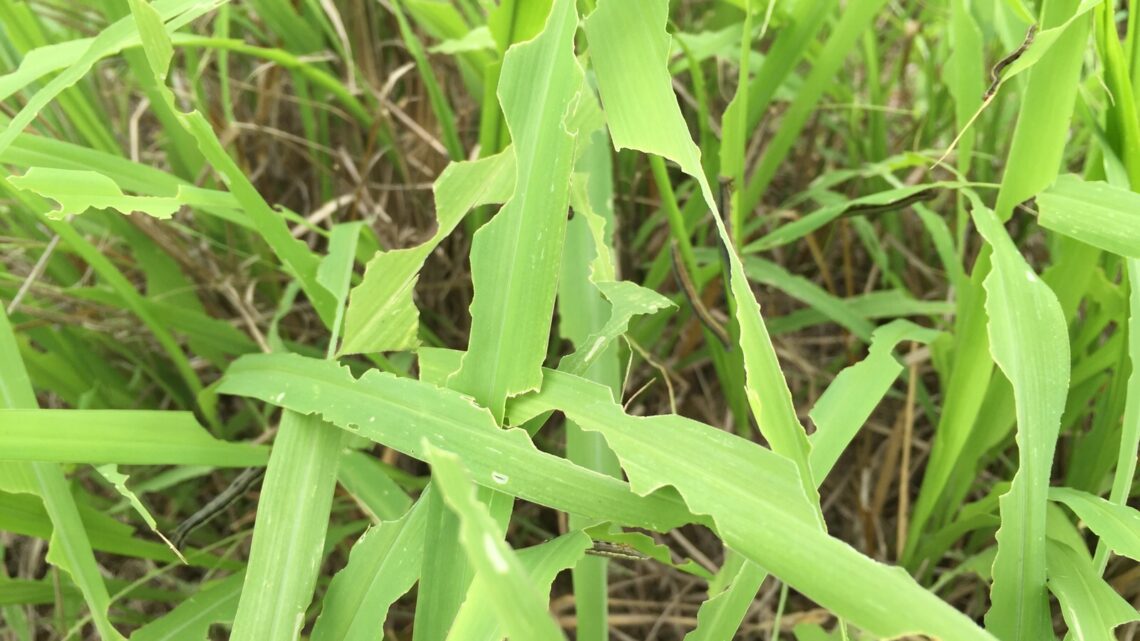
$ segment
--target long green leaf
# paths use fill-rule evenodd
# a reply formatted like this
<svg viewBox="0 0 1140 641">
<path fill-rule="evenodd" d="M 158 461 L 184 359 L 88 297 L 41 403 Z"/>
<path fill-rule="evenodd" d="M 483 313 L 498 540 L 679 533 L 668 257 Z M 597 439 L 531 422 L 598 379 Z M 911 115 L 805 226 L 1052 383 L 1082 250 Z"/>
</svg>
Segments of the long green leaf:
<svg viewBox="0 0 1140 641">
<path fill-rule="evenodd" d="M 1093 495 L 1069 488 L 1056 487 L 1049 490 L 1049 498 L 1064 504 L 1072 510 L 1111 550 L 1140 562 L 1140 511 L 1125 505 L 1114 503 Z"/>
<path fill-rule="evenodd" d="M 573 0 L 556 0 L 542 32 L 531 41 L 513 46 L 505 55 L 498 90 L 505 118 L 512 134 L 516 160 L 515 193 L 493 220 L 478 231 L 472 243 L 471 264 L 475 294 L 471 307 L 472 321 L 468 351 L 448 386 L 471 395 L 501 422 L 507 398 L 540 387 L 541 367 L 547 351 L 564 240 L 575 138 L 566 128 L 575 97 L 583 88 L 583 73 L 574 55 L 573 38 L 578 22 Z"/>
<path fill-rule="evenodd" d="M 427 518 L 426 501 L 422 498 L 401 518 L 373 526 L 362 535 L 352 547 L 347 565 L 333 577 L 323 601 L 322 611 L 315 624 L 311 636 L 312 641 L 362 641 L 376 638 L 377 630 L 381 629 L 390 607 L 399 597 L 409 590 L 418 578 Z"/>
<path fill-rule="evenodd" d="M 552 641 L 565 638 L 548 611 L 545 599 L 515 553 L 503 540 L 504 534 L 488 510 L 486 505 L 477 499 L 474 485 L 464 469 L 459 456 L 436 447 L 425 439 L 423 443 L 428 460 L 433 469 L 433 477 L 448 506 L 459 516 L 460 524 L 459 538 L 476 573 L 475 588 L 489 592 L 491 597 L 490 602 L 502 623 L 508 638 L 539 641 Z M 588 543 L 585 536 L 579 536 L 579 545 L 583 551 Z"/>
<path fill-rule="evenodd" d="M 1001 639 L 1044 639 L 1052 637 L 1045 583 L 1045 513 L 1054 452 L 1069 385 L 1069 347 L 1067 327 L 1059 302 L 1047 285 L 1032 271 L 991 210 L 975 200 L 972 212 L 976 226 L 993 251 L 993 269 L 985 280 L 990 348 L 995 362 L 1013 385 L 1018 427 L 1019 466 L 1009 491 L 1001 500 L 1002 525 L 997 534 L 998 548 L 991 591 L 992 606 L 987 616 L 987 627 Z"/>
<path fill-rule="evenodd" d="M 1118 255 L 1133 258 L 1140 258 L 1140 194 L 1102 182 L 1086 182 L 1076 175 L 1067 174 L 1059 177 L 1056 183 L 1035 197 L 1039 208 L 1039 222 L 1043 227 Z"/>
<path fill-rule="evenodd" d="M 586 430 L 601 432 L 619 458 L 635 492 L 648 493 L 665 486 L 674 486 L 694 512 L 710 515 L 725 544 L 772 573 L 813 600 L 870 633 L 882 637 L 925 634 L 946 639 L 993 639 L 965 616 L 922 588 L 906 573 L 871 560 L 819 529 L 817 507 L 805 494 L 794 463 L 754 443 L 718 429 L 677 416 L 633 417 L 625 414 L 605 387 L 561 372 L 547 371 L 541 392 L 514 400 L 510 414 L 514 421 L 557 409 Z M 714 467 L 719 474 L 706 473 Z M 821 564 L 830 569 L 820 573 Z"/>
<path fill-rule="evenodd" d="M 1058 599 L 1071 636 L 1078 641 L 1116 641 L 1113 628 L 1140 619 L 1140 613 L 1098 576 L 1086 554 L 1085 559 L 1066 544 L 1051 540 L 1047 544 L 1049 588 Z"/>
<path fill-rule="evenodd" d="M 625 483 L 577 466 L 561 458 L 538 451 L 523 430 L 499 428 L 490 413 L 454 391 L 372 370 L 357 380 L 344 368 L 333 363 L 292 355 L 246 355 L 232 364 L 219 386 L 220 393 L 250 396 L 305 414 L 318 413 L 337 426 L 422 460 L 426 457 L 421 438 L 463 453 L 465 466 L 480 485 L 573 514 L 662 531 L 694 519 L 675 497 L 656 495 L 644 498 L 634 495 Z"/>
<path fill-rule="evenodd" d="M 17 461 L 48 461 L 68 463 L 155 465 L 208 465 L 218 467 L 239 467 L 264 465 L 268 457 L 267 448 L 221 441 L 211 436 L 199 425 L 190 412 L 135 410 L 84 410 L 2 409 L 0 413 L 0 439 L 4 444 L 3 459 Z"/>
</svg>

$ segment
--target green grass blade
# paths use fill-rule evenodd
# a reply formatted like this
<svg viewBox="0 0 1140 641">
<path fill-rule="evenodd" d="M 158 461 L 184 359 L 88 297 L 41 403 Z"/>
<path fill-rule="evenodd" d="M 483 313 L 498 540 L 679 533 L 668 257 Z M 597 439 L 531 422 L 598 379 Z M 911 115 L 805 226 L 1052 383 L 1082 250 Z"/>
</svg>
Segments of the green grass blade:
<svg viewBox="0 0 1140 641">
<path fill-rule="evenodd" d="M 1036 197 L 1039 210 L 1038 221 L 1043 227 L 1107 251 L 1129 258 L 1140 258 L 1140 194 L 1102 182 L 1085 181 L 1076 175 L 1067 174 L 1059 177 L 1055 183 Z"/>
<path fill-rule="evenodd" d="M 515 193 L 491 222 L 481 228 L 472 241 L 471 264 L 475 294 L 471 307 L 472 322 L 468 352 L 448 386 L 471 395 L 502 421 L 507 398 L 540 387 L 541 367 L 547 350 L 566 226 L 570 179 L 574 152 L 574 136 L 565 128 L 576 95 L 583 89 L 583 73 L 574 55 L 573 40 L 578 20 L 573 0 L 558 0 L 553 6 L 543 32 L 530 41 L 512 47 L 505 56 L 498 90 L 506 121 L 512 133 L 516 160 Z"/>
<path fill-rule="evenodd" d="M 560 571 L 567 569 L 587 558 L 584 553 L 590 546 L 589 538 L 580 531 L 574 531 L 567 534 L 529 548 L 520 549 L 515 551 L 530 580 L 541 594 L 549 593 L 553 582 Z M 504 638 L 506 632 L 497 614 L 494 601 L 499 598 L 498 590 L 488 589 L 483 578 L 477 575 L 466 600 L 463 604 L 447 637 L 447 641 L 498 641 Z M 575 609 L 579 616 L 576 638 L 583 639 L 580 605 L 576 602 Z"/>
<path fill-rule="evenodd" d="M 333 577 L 323 601 L 322 611 L 315 624 L 310 638 L 314 641 L 360 641 L 376 639 L 377 630 L 381 629 L 390 607 L 402 595 L 410 589 L 418 577 L 422 557 L 427 513 L 425 495 L 401 518 L 372 526 L 353 545 L 347 565 Z"/>
<path fill-rule="evenodd" d="M 1002 525 L 997 534 L 998 553 L 993 566 L 992 605 L 986 619 L 988 628 L 1001 639 L 1044 639 L 1052 637 L 1046 590 L 1045 557 L 1045 516 L 1053 456 L 1070 380 L 1070 362 L 1067 326 L 1057 298 L 1028 265 L 993 213 L 975 200 L 972 213 L 978 229 L 993 251 L 993 268 L 985 281 L 989 337 L 993 358 L 1013 386 L 1017 410 L 1019 466 L 1008 493 L 1001 498 Z"/>
<path fill-rule="evenodd" d="M 427 436 L 442 447 L 450 447 L 464 454 L 464 463 L 480 485 L 570 513 L 660 531 L 694 520 L 675 497 L 657 495 L 643 499 L 632 494 L 625 483 L 582 468 L 558 457 L 538 451 L 523 430 L 515 429 L 501 430 L 488 412 L 456 392 L 411 379 L 404 379 L 372 370 L 357 380 L 337 364 L 293 355 L 272 354 L 244 356 L 229 368 L 218 392 L 255 397 L 301 413 L 319 413 L 334 424 L 423 461 L 426 455 L 420 439 Z M 447 352 L 446 367 L 455 362 L 456 354 Z"/>
<path fill-rule="evenodd" d="M 437 216 L 437 231 L 428 241 L 413 248 L 380 252 L 367 264 L 363 280 L 351 292 L 345 323 L 345 338 L 340 354 L 412 349 L 417 345 L 418 312 L 412 299 L 413 289 L 424 262 L 444 238 L 452 232 L 469 210 L 484 204 L 506 201 L 514 189 L 515 159 L 513 150 L 509 148 L 498 154 L 481 160 L 450 164 L 433 185 Z"/>
<path fill-rule="evenodd" d="M 557 409 L 585 429 L 602 433 L 620 460 L 635 492 L 646 493 L 671 484 L 694 511 L 710 515 L 724 544 L 788 583 L 809 598 L 874 635 L 885 637 L 922 634 L 949 639 L 993 639 L 966 617 L 924 589 L 903 571 L 877 563 L 819 529 L 817 506 L 804 492 L 797 468 L 791 461 L 758 445 L 718 429 L 677 416 L 632 417 L 625 414 L 603 386 L 559 372 L 547 371 L 541 392 L 515 400 L 511 413 L 530 416 Z M 712 476 L 702 471 L 714 467 L 723 473 Z M 821 562 L 833 571 L 818 572 Z M 767 527 L 755 528 L 756 522 L 764 522 Z"/>
<path fill-rule="evenodd" d="M 236 610 L 244 578 L 244 573 L 237 573 L 227 578 L 205 586 L 197 593 L 184 601 L 168 613 L 148 623 L 135 631 L 131 636 L 131 641 L 181 641 L 192 638 L 205 638 L 212 624 L 232 621 Z"/>
<path fill-rule="evenodd" d="M 1108 548 L 1121 555 L 1140 561 L 1140 511 L 1125 505 L 1112 502 L 1090 494 L 1069 488 L 1056 487 L 1049 490 L 1049 498 L 1067 506 L 1095 533 Z"/>
<path fill-rule="evenodd" d="M 68 573 L 83 595 L 99 634 L 105 639 L 115 640 L 124 638 L 111 623 L 108 617 L 110 598 L 94 556 L 93 549 L 70 488 L 62 470 L 57 464 L 43 462 L 21 463 L 12 462 L 4 465 L 25 476 L 28 489 L 39 495 L 51 524 L 50 561 Z M 6 313 L 0 310 L 0 407 L 29 409 L 37 407 L 36 397 L 21 360 L 13 331 Z"/>
<path fill-rule="evenodd" d="M 460 521 L 459 539 L 476 574 L 474 589 L 489 592 L 491 606 L 498 616 L 509 638 L 539 641 L 551 641 L 565 638 L 547 610 L 546 600 L 516 554 L 503 540 L 504 534 L 484 503 L 477 499 L 475 489 L 458 455 L 437 448 L 425 439 L 423 444 L 436 483 L 449 508 L 456 513 Z M 589 543 L 585 535 L 578 537 L 579 550 L 584 551 Z"/>
<path fill-rule="evenodd" d="M 320 565 L 336 477 L 336 467 L 342 445 L 342 433 L 315 416 L 307 416 L 286 410 L 283 415 L 271 454 L 258 506 L 248 567 L 231 637 L 239 641 L 294 641 L 305 623 L 305 614 L 312 599 Z"/>
<path fill-rule="evenodd" d="M 1121 597 L 1119 593 L 1098 576 L 1090 560 L 1063 543 L 1049 540 L 1047 544 L 1047 553 L 1050 591 L 1057 597 L 1071 637 L 1077 641 L 1114 641 L 1118 639 L 1112 630 L 1121 625 L 1140 619 L 1140 612 Z"/>
<path fill-rule="evenodd" d="M 868 355 L 864 360 L 843 370 L 819 398 L 809 414 L 818 430 L 812 434 L 811 467 L 820 480 L 826 477 L 847 447 L 904 369 L 891 353 L 902 341 L 930 342 L 938 335 L 936 331 L 921 327 L 905 320 L 897 320 L 880 327 L 873 333 Z"/>
<path fill-rule="evenodd" d="M 266 464 L 267 452 L 265 447 L 219 441 L 201 427 L 190 412 L 135 410 L 44 410 L 0 409 L 0 437 L 4 443 L 4 459 L 18 461 L 47 461 L 67 463 L 158 465 L 256 466 Z"/>
<path fill-rule="evenodd" d="M 607 136 L 603 129 L 590 134 L 572 179 L 570 201 L 575 215 L 568 224 L 558 292 L 559 333 L 573 343 L 576 352 L 560 360 L 560 366 L 569 369 L 576 356 L 582 374 L 620 393 L 622 367 L 617 347 L 611 344 L 606 346 L 608 333 L 603 333 L 608 321 L 618 314 L 617 303 L 607 302 L 597 283 L 616 279 L 613 245 L 614 213 L 612 203 L 614 192 L 612 163 Z M 574 567 L 572 575 L 577 620 L 576 637 L 582 641 L 605 641 L 609 636 L 608 613 L 608 561 L 605 557 L 585 556 Z M 569 460 L 585 467 L 620 479 L 620 466 L 600 436 L 583 431 L 569 422 L 566 427 L 566 455 Z M 570 528 L 581 528 L 593 524 L 585 519 L 570 517 Z M 625 323 L 618 323 L 622 332 L 628 325 L 628 318 Z"/>
</svg>

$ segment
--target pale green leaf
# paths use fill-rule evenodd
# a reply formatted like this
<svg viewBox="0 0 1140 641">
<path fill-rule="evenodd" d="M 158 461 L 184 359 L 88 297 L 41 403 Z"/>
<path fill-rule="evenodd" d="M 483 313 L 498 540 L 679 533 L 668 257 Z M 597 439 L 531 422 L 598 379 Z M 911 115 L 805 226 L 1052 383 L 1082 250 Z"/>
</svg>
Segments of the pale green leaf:
<svg viewBox="0 0 1140 641">
<path fill-rule="evenodd" d="M 412 587 L 419 575 L 427 518 L 426 501 L 422 498 L 401 518 L 371 526 L 353 545 L 347 564 L 333 576 L 311 635 L 311 641 L 374 640 L 381 629 L 391 605 Z"/>
<path fill-rule="evenodd" d="M 693 520 L 677 498 L 659 495 L 641 498 L 633 494 L 624 482 L 581 468 L 561 458 L 537 450 L 524 430 L 499 428 L 490 413 L 458 393 L 420 381 L 396 377 L 373 369 L 357 380 L 344 368 L 333 363 L 292 355 L 246 355 L 232 364 L 219 386 L 220 393 L 250 396 L 305 414 L 318 413 L 337 426 L 423 461 L 426 455 L 420 440 L 426 437 L 441 447 L 449 447 L 463 454 L 465 465 L 480 485 L 570 513 L 661 531 Z"/>
<path fill-rule="evenodd" d="M 497 94 L 513 139 L 516 162 L 515 192 L 491 222 L 479 229 L 472 242 L 471 269 L 475 293 L 471 307 L 472 320 L 468 350 L 458 371 L 451 378 L 448 386 L 472 396 L 501 422 L 507 398 L 538 388 L 541 382 L 541 367 L 547 351 L 564 240 L 575 139 L 565 126 L 584 83 L 583 72 L 575 57 L 573 37 L 577 27 L 577 16 L 573 0 L 556 0 L 542 32 L 532 40 L 511 47 L 505 56 Z"/>
<path fill-rule="evenodd" d="M 422 444 L 429 462 L 432 466 L 433 479 L 449 508 L 456 513 L 460 521 L 459 538 L 476 573 L 474 588 L 489 592 L 490 604 L 498 616 L 508 638 L 538 641 L 551 641 L 565 638 L 549 612 L 545 598 L 515 553 L 503 539 L 504 533 L 483 503 L 477 499 L 475 489 L 458 455 L 438 448 L 425 439 Z M 580 549 L 584 550 L 589 541 L 582 535 L 579 539 Z"/>
<path fill-rule="evenodd" d="M 1090 561 L 1065 544 L 1050 540 L 1047 544 L 1048 582 L 1049 589 L 1058 599 L 1063 617 L 1068 625 L 1070 634 L 1075 641 L 1116 641 L 1117 637 L 1112 631 L 1115 627 L 1140 619 L 1140 613 L 1098 575 Z"/>
<path fill-rule="evenodd" d="M 433 186 L 437 216 L 437 231 L 428 241 L 408 249 L 382 251 L 368 262 L 362 282 L 351 291 L 345 322 L 345 339 L 340 349 L 340 354 L 405 350 L 417 347 L 418 312 L 413 301 L 413 290 L 424 261 L 446 236 L 458 225 L 469 210 L 484 204 L 502 202 L 514 191 L 515 161 L 513 148 L 509 148 L 498 154 L 481 160 L 449 164 Z"/>
<path fill-rule="evenodd" d="M 161 533 L 155 520 L 138 495 L 126 485 L 129 477 L 118 470 L 118 466 L 113 464 L 96 466 L 96 471 L 108 482 L 112 485 L 119 494 L 128 501 L 131 506 L 147 525 L 171 550 L 177 556 L 181 558 L 181 554 L 175 546 Z"/>
<path fill-rule="evenodd" d="M 428 52 L 452 55 L 461 53 L 484 50 L 493 50 L 496 46 L 495 42 L 488 27 L 484 25 L 470 30 L 462 38 L 445 40 L 430 48 Z"/>
<path fill-rule="evenodd" d="M 1140 511 L 1126 505 L 1111 502 L 1091 494 L 1070 488 L 1054 487 L 1049 490 L 1049 498 L 1062 503 L 1068 507 L 1111 549 L 1118 554 L 1140 561 Z"/>
<path fill-rule="evenodd" d="M 56 169 L 40 167 L 32 167 L 23 175 L 9 178 L 10 183 L 20 189 L 29 190 L 58 203 L 58 209 L 46 213 L 49 217 L 59 220 L 71 215 L 84 213 L 88 208 L 103 209 L 114 209 L 124 214 L 139 212 L 161 219 L 170 218 L 186 202 L 181 192 L 171 197 L 126 195 L 112 179 L 96 171 Z"/>
<path fill-rule="evenodd" d="M 1056 442 L 1071 376 L 1067 325 L 1058 300 L 1046 284 L 1032 271 L 992 211 L 975 200 L 972 212 L 976 226 L 993 251 L 993 268 L 985 280 L 989 340 L 992 357 L 1012 384 L 1016 405 L 1019 466 L 1008 493 L 1001 498 L 1002 525 L 997 534 L 998 548 L 991 591 L 992 606 L 987 616 L 987 627 L 1002 639 L 1038 640 L 1052 637 L 1045 582 L 1045 535 L 1047 496 Z"/>
<path fill-rule="evenodd" d="M 169 35 L 165 30 L 162 17 L 148 0 L 129 0 L 130 9 L 139 33 L 146 59 L 156 77 L 163 81 L 166 77 L 173 54 L 173 48 Z"/>
<path fill-rule="evenodd" d="M 1066 174 L 1059 177 L 1055 183 L 1036 197 L 1039 210 L 1038 221 L 1043 227 L 1107 251 L 1130 258 L 1140 258 L 1140 194 L 1102 182 L 1087 182 L 1075 175 Z"/>
</svg>

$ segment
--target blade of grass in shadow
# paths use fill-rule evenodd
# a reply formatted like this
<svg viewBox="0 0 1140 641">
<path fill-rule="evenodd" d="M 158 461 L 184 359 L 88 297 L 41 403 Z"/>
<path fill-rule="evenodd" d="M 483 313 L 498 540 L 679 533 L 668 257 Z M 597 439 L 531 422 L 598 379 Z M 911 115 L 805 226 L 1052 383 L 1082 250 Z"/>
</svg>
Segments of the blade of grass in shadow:
<svg viewBox="0 0 1140 641">
<path fill-rule="evenodd" d="M 93 618 L 97 630 L 104 639 L 125 639 L 111 623 L 108 617 L 110 598 L 94 556 L 93 550 L 70 488 L 62 470 L 57 463 L 40 462 L 20 463 L 5 463 L 5 467 L 16 470 L 28 480 L 27 489 L 39 496 L 50 519 L 52 528 L 49 561 L 67 572 L 81 592 Z M 13 331 L 5 312 L 0 309 L 0 407 L 28 409 L 39 407 L 34 392 L 23 365 Z"/>
<path fill-rule="evenodd" d="M 465 155 L 455 125 L 455 117 L 424 52 L 422 44 L 406 19 L 400 0 L 390 0 L 390 8 L 397 21 L 401 36 L 411 56 L 428 95 L 428 99 L 442 133 L 443 143 L 453 161 L 462 160 Z"/>
<path fill-rule="evenodd" d="M 836 76 L 847 55 L 862 34 L 872 28 L 872 22 L 885 4 L 885 0 L 867 0 L 846 8 L 825 44 L 811 71 L 800 87 L 792 104 L 782 116 L 780 126 L 774 138 L 766 145 L 754 170 L 748 176 L 746 185 L 738 185 L 741 192 L 737 206 L 744 212 L 749 213 L 755 211 L 757 205 L 794 144 L 799 140 L 803 129 L 828 87 L 835 82 Z"/>
</svg>

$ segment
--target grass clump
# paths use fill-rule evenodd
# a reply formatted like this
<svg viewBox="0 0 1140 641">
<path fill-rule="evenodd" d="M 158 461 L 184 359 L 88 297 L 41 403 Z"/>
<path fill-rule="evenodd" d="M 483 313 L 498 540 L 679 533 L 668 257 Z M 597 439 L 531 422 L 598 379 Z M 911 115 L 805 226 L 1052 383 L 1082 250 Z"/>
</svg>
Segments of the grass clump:
<svg viewBox="0 0 1140 641">
<path fill-rule="evenodd" d="M 0 616 L 3 639 L 627 639 L 1128 639 L 1138 631 L 1140 532 L 1135 476 L 1140 429 L 1139 326 L 1140 122 L 1133 84 L 1140 74 L 1135 15 L 1109 1 L 973 2 L 688 2 L 601 0 L 213 2 L 128 0 L 79 5 L 0 1 L 0 216 L 5 250 L 0 261 Z"/>
</svg>

